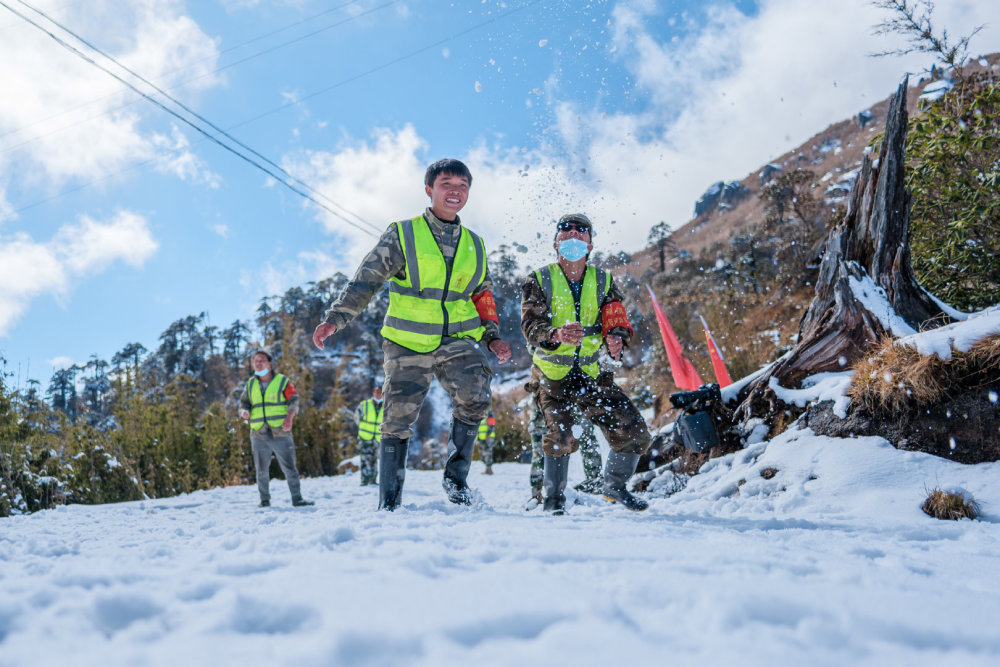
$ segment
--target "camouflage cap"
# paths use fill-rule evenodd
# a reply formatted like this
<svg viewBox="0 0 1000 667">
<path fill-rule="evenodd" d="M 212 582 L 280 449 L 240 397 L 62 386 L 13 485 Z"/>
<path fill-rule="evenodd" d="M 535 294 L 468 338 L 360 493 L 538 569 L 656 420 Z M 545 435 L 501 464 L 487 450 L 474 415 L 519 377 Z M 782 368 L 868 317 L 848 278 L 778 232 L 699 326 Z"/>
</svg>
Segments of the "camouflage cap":
<svg viewBox="0 0 1000 667">
<path fill-rule="evenodd" d="M 562 216 L 557 222 L 556 229 L 556 233 L 574 228 L 585 227 L 592 239 L 594 235 L 593 224 L 589 218 L 584 213 L 570 213 Z"/>
</svg>

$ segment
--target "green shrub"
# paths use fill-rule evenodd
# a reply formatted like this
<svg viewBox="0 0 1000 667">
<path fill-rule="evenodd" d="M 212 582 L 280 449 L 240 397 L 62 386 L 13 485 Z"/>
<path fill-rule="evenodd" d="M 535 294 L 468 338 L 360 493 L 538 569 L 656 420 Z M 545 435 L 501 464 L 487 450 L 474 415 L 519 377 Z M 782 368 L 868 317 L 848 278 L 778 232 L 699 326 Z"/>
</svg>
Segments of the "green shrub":
<svg viewBox="0 0 1000 667">
<path fill-rule="evenodd" d="M 907 185 L 913 196 L 911 219 L 911 246 L 913 267 L 920 283 L 933 294 L 959 309 L 976 310 L 1000 302 L 1000 262 L 995 260 L 1000 253 L 1000 83 L 981 74 L 964 79 L 940 99 L 928 105 L 911 119 L 907 140 Z"/>
</svg>

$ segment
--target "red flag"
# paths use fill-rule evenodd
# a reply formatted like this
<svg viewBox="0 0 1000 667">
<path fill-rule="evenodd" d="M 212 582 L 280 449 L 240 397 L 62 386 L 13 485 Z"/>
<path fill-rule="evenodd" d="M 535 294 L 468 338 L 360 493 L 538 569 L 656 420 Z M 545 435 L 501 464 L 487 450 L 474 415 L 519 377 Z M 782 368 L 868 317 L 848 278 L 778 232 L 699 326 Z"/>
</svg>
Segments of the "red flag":
<svg viewBox="0 0 1000 667">
<path fill-rule="evenodd" d="M 703 383 L 693 364 L 683 356 L 680 344 L 668 320 L 659 305 L 651 288 L 647 285 L 652 301 L 668 360 L 675 384 L 678 388 L 686 390 L 697 390 Z"/>
<path fill-rule="evenodd" d="M 717 382 L 722 388 L 733 383 L 724 362 L 721 352 L 714 340 L 704 318 L 699 314 L 702 323 L 705 331 L 709 352 Z"/>
</svg>

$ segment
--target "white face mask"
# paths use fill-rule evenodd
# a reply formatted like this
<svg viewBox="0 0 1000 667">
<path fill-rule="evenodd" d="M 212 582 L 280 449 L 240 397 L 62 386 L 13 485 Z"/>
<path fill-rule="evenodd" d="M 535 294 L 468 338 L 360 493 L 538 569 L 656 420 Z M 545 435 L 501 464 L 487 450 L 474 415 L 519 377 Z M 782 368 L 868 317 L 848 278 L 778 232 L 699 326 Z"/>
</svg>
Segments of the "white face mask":
<svg viewBox="0 0 1000 667">
<path fill-rule="evenodd" d="M 589 252 L 588 244 L 580 239 L 571 238 L 559 242 L 558 247 L 558 251 L 561 256 L 569 261 L 576 261 L 586 257 Z"/>
</svg>

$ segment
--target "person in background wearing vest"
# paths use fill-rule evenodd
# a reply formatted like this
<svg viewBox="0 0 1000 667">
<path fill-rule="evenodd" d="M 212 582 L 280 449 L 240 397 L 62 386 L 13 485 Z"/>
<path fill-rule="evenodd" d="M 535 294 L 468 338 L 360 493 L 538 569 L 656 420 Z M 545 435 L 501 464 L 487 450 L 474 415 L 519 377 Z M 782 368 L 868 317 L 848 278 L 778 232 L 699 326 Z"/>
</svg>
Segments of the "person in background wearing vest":
<svg viewBox="0 0 1000 667">
<path fill-rule="evenodd" d="M 372 397 L 361 402 L 356 411 L 356 416 L 358 424 L 358 448 L 360 463 L 360 482 L 362 486 L 376 483 L 377 447 L 380 437 L 383 412 L 383 389 L 381 385 L 376 385 L 373 391 Z"/>
<path fill-rule="evenodd" d="M 458 213 L 466 204 L 473 178 L 466 165 L 456 159 L 445 159 L 428 166 L 423 183 L 431 204 L 420 216 L 390 224 L 313 333 L 313 343 L 322 350 L 323 340 L 344 327 L 364 309 L 377 291 L 389 280 L 390 301 L 382 329 L 385 372 L 385 400 L 379 459 L 379 509 L 393 511 L 401 502 L 408 442 L 433 376 L 452 398 L 453 418 L 443 482 L 449 501 L 469 506 L 473 498 L 467 482 L 478 426 L 491 406 L 490 380 L 492 373 L 486 351 L 492 352 L 502 364 L 511 358 L 510 346 L 500 339 L 497 312 L 482 239 L 462 225 Z"/>
<path fill-rule="evenodd" d="M 584 214 L 568 214 L 558 220 L 554 245 L 559 261 L 532 272 L 522 287 L 522 332 L 529 346 L 534 347 L 532 377 L 539 384 L 537 398 L 547 428 L 543 437 L 545 509 L 556 514 L 564 513 L 569 455 L 580 446 L 573 432 L 575 421 L 571 405 L 577 406 L 583 415 L 602 430 L 611 448 L 604 474 L 603 497 L 634 511 L 647 509 L 648 504 L 627 491 L 626 484 L 635 471 L 640 455 L 648 449 L 651 437 L 644 420 L 628 396 L 616 385 L 611 371 L 601 371 L 598 360 L 602 344 L 613 359 L 619 359 L 633 332 L 618 290 L 611 275 L 587 263 L 592 247 L 593 225 Z"/>
<path fill-rule="evenodd" d="M 492 409 L 488 413 L 487 417 L 480 422 L 478 429 L 477 440 L 480 456 L 485 466 L 484 474 L 490 475 L 494 474 L 492 468 L 495 444 L 496 430 L 496 422 L 495 415 Z"/>
<path fill-rule="evenodd" d="M 272 451 L 286 477 L 293 506 L 307 506 L 315 503 L 302 499 L 299 475 L 296 466 L 294 444 L 291 432 L 294 417 L 298 410 L 299 397 L 293 385 L 284 375 L 274 373 L 271 355 L 263 350 L 257 350 L 252 354 L 251 363 L 254 373 L 246 384 L 240 399 L 240 418 L 249 421 L 251 442 L 261 507 L 270 507 L 269 472 Z"/>
</svg>

